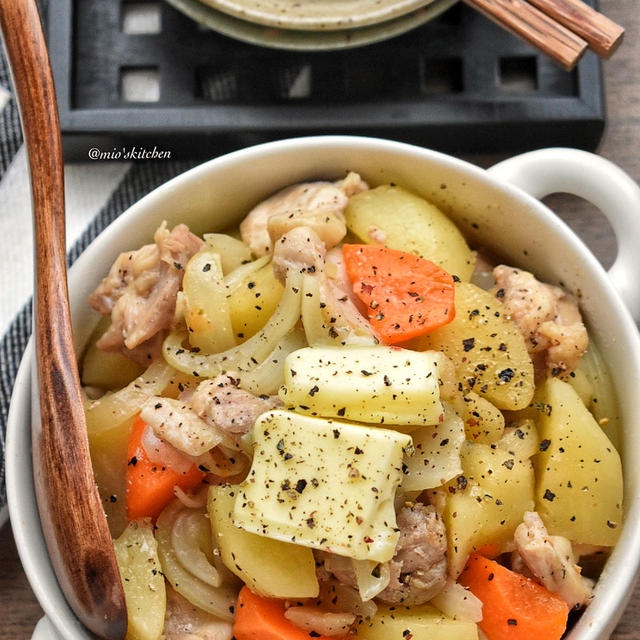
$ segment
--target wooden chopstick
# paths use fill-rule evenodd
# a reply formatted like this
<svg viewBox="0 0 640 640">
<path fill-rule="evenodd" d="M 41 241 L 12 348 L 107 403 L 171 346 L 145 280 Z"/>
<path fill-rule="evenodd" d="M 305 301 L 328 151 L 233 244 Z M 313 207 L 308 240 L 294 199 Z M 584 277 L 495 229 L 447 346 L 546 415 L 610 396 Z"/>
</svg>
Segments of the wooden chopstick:
<svg viewBox="0 0 640 640">
<path fill-rule="evenodd" d="M 621 43 L 624 35 L 624 28 L 619 25 L 580 0 L 529 0 L 530 3 L 587 41 L 591 49 L 600 56 L 607 59 L 612 55 Z"/>
<path fill-rule="evenodd" d="M 588 47 L 588 43 L 582 38 L 524 0 L 463 0 L 469 5 L 478 10 L 490 19 L 517 36 L 528 42 L 555 60 L 567 70 L 573 69 Z"/>
<path fill-rule="evenodd" d="M 609 58 L 622 41 L 624 29 L 580 0 L 463 0 L 470 6 L 476 9 L 501 26 L 540 50 L 555 60 L 567 70 L 572 70 L 589 46 L 599 56 Z"/>
</svg>

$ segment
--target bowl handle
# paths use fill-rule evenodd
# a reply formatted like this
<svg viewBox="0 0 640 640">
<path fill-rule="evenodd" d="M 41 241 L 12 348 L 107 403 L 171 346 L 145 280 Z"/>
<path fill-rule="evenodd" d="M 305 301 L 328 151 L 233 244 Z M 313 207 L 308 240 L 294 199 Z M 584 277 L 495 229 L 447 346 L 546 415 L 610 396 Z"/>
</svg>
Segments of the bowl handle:
<svg viewBox="0 0 640 640">
<path fill-rule="evenodd" d="M 597 155 L 579 150 L 567 148 L 548 148 L 525 153 L 498 163 L 488 170 L 492 176 L 517 186 L 536 198 L 540 199 L 553 193 L 562 192 L 580 196 L 598 207 L 609 220 L 616 235 L 618 250 L 616 259 L 608 273 L 614 285 L 636 322 L 640 322 L 640 287 L 637 282 L 640 271 L 640 187 L 631 177 L 613 163 Z"/>
<path fill-rule="evenodd" d="M 48 617 L 45 616 L 40 619 L 35 628 L 31 637 L 31 640 L 62 640 L 60 636 Z"/>
</svg>

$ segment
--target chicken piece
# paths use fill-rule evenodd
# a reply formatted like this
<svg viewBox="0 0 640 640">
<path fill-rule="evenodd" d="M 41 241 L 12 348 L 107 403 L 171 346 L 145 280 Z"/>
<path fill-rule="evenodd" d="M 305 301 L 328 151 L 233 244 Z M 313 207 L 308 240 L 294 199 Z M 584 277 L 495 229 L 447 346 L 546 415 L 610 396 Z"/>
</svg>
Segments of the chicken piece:
<svg viewBox="0 0 640 640">
<path fill-rule="evenodd" d="M 142 278 L 144 274 L 156 267 L 158 253 L 156 245 L 148 244 L 137 250 L 121 253 L 116 260 L 105 278 L 89 297 L 89 303 L 95 310 L 104 315 L 110 314 L 115 304 L 135 277 Z"/>
<path fill-rule="evenodd" d="M 540 282 L 529 272 L 499 264 L 493 271 L 496 284 L 493 290 L 494 295 L 502 301 L 510 318 L 516 323 L 524 337 L 528 351 L 532 358 L 537 372 L 549 371 L 554 375 L 571 372 L 576 368 L 587 347 L 588 337 L 576 301 L 565 291 L 559 287 Z"/>
<path fill-rule="evenodd" d="M 426 603 L 444 588 L 447 578 L 447 566 L 446 555 L 447 543 L 444 525 L 433 506 L 416 503 L 413 507 L 402 507 L 397 515 L 397 525 L 400 530 L 400 536 L 394 556 L 389 563 L 390 575 L 389 585 L 377 597 L 382 601 L 393 604 L 416 605 Z"/>
<path fill-rule="evenodd" d="M 511 319 L 517 324 L 526 341 L 528 350 L 533 353 L 543 350 L 547 345 L 538 340 L 538 329 L 542 323 L 555 317 L 557 300 L 562 294 L 561 289 L 539 282 L 531 273 L 504 265 L 500 265 L 494 268 L 493 273 L 496 284 L 493 292 L 495 296 L 503 302 Z"/>
<path fill-rule="evenodd" d="M 226 446 L 240 449 L 240 441 L 243 435 L 250 431 L 259 415 L 281 405 L 280 399 L 276 396 L 258 397 L 238 387 L 238 380 L 229 374 L 224 374 L 212 379 L 203 381 L 196 389 L 191 399 L 192 408 L 199 417 L 217 430 Z"/>
<path fill-rule="evenodd" d="M 231 640 L 233 635 L 231 623 L 219 619 L 193 605 L 187 600 L 172 589 L 167 587 L 167 605 L 163 640 Z"/>
<path fill-rule="evenodd" d="M 152 427 L 156 436 L 189 456 L 199 456 L 210 450 L 223 440 L 221 433 L 195 413 L 191 405 L 183 401 L 164 397 L 152 397 L 141 407 L 140 418 Z"/>
<path fill-rule="evenodd" d="M 309 273 L 317 273 L 324 272 L 324 267 L 326 252 L 325 245 L 312 228 L 300 226 L 293 229 L 279 239 L 273 249 L 273 256 L 272 263 L 275 275 L 284 285 L 288 272 Z"/>
<path fill-rule="evenodd" d="M 376 596 L 380 600 L 392 604 L 415 605 L 427 602 L 444 588 L 447 580 L 447 564 L 445 555 L 447 546 L 445 529 L 442 520 L 433 506 L 418 503 L 410 507 L 402 507 L 397 515 L 397 526 L 400 531 L 400 537 L 393 558 L 387 564 L 390 575 L 389 585 Z M 323 570 L 330 571 L 341 584 L 358 589 L 356 577 L 352 564 L 347 559 L 322 552 L 316 552 L 316 557 Z"/>
<path fill-rule="evenodd" d="M 178 473 L 187 473 L 194 463 L 193 459 L 183 452 L 178 450 L 171 444 L 163 440 L 157 436 L 152 426 L 147 424 L 142 432 L 141 439 L 141 444 L 147 458 L 151 463 L 174 470 Z"/>
<path fill-rule="evenodd" d="M 240 225 L 241 237 L 256 256 L 271 254 L 275 242 L 284 234 L 298 226 L 312 227 L 328 248 L 337 245 L 347 232 L 343 213 L 350 196 L 369 187 L 355 174 L 349 174 L 345 179 L 336 183 L 320 181 L 293 185 L 282 190 L 256 206 L 247 216 Z"/>
<path fill-rule="evenodd" d="M 272 245 L 285 234 L 293 229 L 302 226 L 313 229 L 328 249 L 339 244 L 346 234 L 346 226 L 343 214 L 337 211 L 328 211 L 321 209 L 314 212 L 299 211 L 290 213 L 273 215 L 268 222 L 268 232 Z"/>
<path fill-rule="evenodd" d="M 525 512 L 523 522 L 517 528 L 514 535 L 517 553 L 524 564 L 535 578 L 551 591 L 558 594 L 572 609 L 587 605 L 592 597 L 593 582 L 581 575 L 581 569 L 576 563 L 571 542 L 562 536 L 549 536 L 540 516 L 535 512 Z M 517 558 L 514 567 L 518 565 Z"/>
<path fill-rule="evenodd" d="M 350 171 L 344 179 L 334 182 L 335 186 L 345 193 L 345 195 L 349 198 L 362 192 L 369 190 L 369 186 L 367 182 L 363 180 L 357 172 Z"/>
<path fill-rule="evenodd" d="M 160 336 L 170 325 L 174 315 L 177 294 L 181 287 L 184 267 L 190 258 L 199 250 L 203 243 L 182 224 L 178 225 L 170 232 L 164 222 L 154 234 L 155 244 L 143 246 L 140 250 L 120 254 L 107 276 L 89 297 L 89 304 L 103 315 L 111 314 L 112 324 L 97 343 L 98 348 L 108 351 L 118 351 L 138 361 L 148 361 L 149 354 L 154 355 L 157 351 Z"/>
<path fill-rule="evenodd" d="M 546 321 L 539 326 L 539 334 L 548 344 L 546 355 L 546 366 L 552 373 L 559 372 L 571 372 L 577 367 L 588 345 L 588 337 L 585 327 L 581 322 L 568 325 L 563 325 L 553 321 Z"/>
</svg>

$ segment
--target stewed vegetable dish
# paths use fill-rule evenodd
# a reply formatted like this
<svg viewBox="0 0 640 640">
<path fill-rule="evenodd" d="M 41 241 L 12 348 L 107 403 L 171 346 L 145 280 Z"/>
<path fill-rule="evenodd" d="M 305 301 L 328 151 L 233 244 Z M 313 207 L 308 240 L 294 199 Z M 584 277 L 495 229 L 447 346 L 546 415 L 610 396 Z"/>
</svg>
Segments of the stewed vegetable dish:
<svg viewBox="0 0 640 640">
<path fill-rule="evenodd" d="M 146 245 L 122 253 L 88 300 L 101 317 L 80 362 L 92 458 L 126 593 L 130 639 L 293 640 L 316 638 L 383 640 L 560 639 L 590 601 L 595 583 L 621 528 L 623 499 L 620 457 L 614 445 L 618 423 L 615 395 L 603 360 L 585 328 L 575 296 L 473 246 L 442 210 L 395 184 L 371 186 L 353 172 L 340 179 L 291 185 L 255 206 L 234 229 L 214 229 L 200 238 L 182 223 L 170 229 L 164 222 Z"/>
</svg>

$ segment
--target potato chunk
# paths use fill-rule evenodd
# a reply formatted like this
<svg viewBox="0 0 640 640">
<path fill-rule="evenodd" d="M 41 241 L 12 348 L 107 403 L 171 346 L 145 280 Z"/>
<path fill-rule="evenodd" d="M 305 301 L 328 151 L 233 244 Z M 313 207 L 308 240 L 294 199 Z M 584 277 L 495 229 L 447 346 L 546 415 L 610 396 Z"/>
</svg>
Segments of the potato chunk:
<svg viewBox="0 0 640 640">
<path fill-rule="evenodd" d="M 522 418 L 522 419 L 512 422 L 505 428 L 504 433 L 500 440 L 496 443 L 498 447 L 524 460 L 530 458 L 538 452 L 539 436 L 534 420 L 530 418 Z"/>
<path fill-rule="evenodd" d="M 463 421 L 467 439 L 473 442 L 489 444 L 498 440 L 502 437 L 505 427 L 505 420 L 501 411 L 487 400 L 471 390 L 465 394 L 455 394 L 451 400 L 452 405 Z"/>
<path fill-rule="evenodd" d="M 621 463 L 619 455 L 593 416 L 585 407 L 575 390 L 567 383 L 555 378 L 549 378 L 536 396 L 537 422 L 540 441 L 539 452 L 534 458 L 536 473 L 536 510 L 542 518 L 550 534 L 562 536 L 579 543 L 612 546 L 618 539 L 622 522 L 622 507 L 623 489 Z"/>
<path fill-rule="evenodd" d="M 463 236 L 452 221 L 434 205 L 400 187 L 389 185 L 384 185 L 351 197 L 345 211 L 345 216 L 348 230 L 362 242 L 369 244 L 382 244 L 388 247 L 408 252 L 430 260 L 461 280 L 466 281 L 470 279 L 475 261 L 475 256 L 468 246 Z"/>
<path fill-rule="evenodd" d="M 118 539 L 114 541 L 114 548 L 123 583 L 127 608 L 128 622 L 127 639 L 132 640 L 158 640 L 163 633 L 166 604 L 166 595 L 165 584 L 157 552 L 157 546 L 153 532 L 153 526 L 150 520 L 131 521 Z"/>
<path fill-rule="evenodd" d="M 404 477 L 401 488 L 405 491 L 420 491 L 426 489 L 438 487 L 462 472 L 460 464 L 460 450 L 465 438 L 465 431 L 461 418 L 449 407 L 445 407 L 444 420 L 437 425 L 424 427 L 411 432 L 414 451 L 412 455 L 406 456 L 404 468 Z"/>
<path fill-rule="evenodd" d="M 411 344 L 419 350 L 428 349 L 444 352 L 453 362 L 464 392 L 472 391 L 485 398 L 499 409 L 514 410 L 525 408 L 531 401 L 534 391 L 534 370 L 523 337 L 518 328 L 504 313 L 503 305 L 489 293 L 470 283 L 456 283 L 456 315 L 454 321 L 417 340 Z"/>
<path fill-rule="evenodd" d="M 116 352 L 109 352 L 96 348 L 96 343 L 108 329 L 111 323 L 110 317 L 104 316 L 99 322 L 92 334 L 87 348 L 83 356 L 81 364 L 81 376 L 83 385 L 110 390 L 116 390 L 124 387 L 141 374 L 144 368 L 135 362 Z"/>
<path fill-rule="evenodd" d="M 464 566 L 470 553 L 486 545 L 493 547 L 497 551 L 501 545 L 512 539 L 515 530 L 522 520 L 524 512 L 532 510 L 534 503 L 534 476 L 532 464 L 528 459 L 519 458 L 512 452 L 495 445 L 477 444 L 465 442 L 461 451 L 462 474 L 448 484 L 449 493 L 443 515 L 448 537 L 448 552 L 450 575 L 455 579 Z"/>
<path fill-rule="evenodd" d="M 430 604 L 410 607 L 395 606 L 391 607 L 380 607 L 372 619 L 363 621 L 357 630 L 356 637 L 368 640 L 406 640 L 410 638 L 417 640 L 478 640 L 478 634 L 476 623 L 455 620 L 446 616 Z"/>
<path fill-rule="evenodd" d="M 127 447 L 133 420 L 127 419 L 106 429 L 88 429 L 88 435 L 93 471 L 107 519 L 111 535 L 115 538 L 120 536 L 127 525 L 127 517 L 125 508 L 127 457 Z"/>
<path fill-rule="evenodd" d="M 318 596 L 319 587 L 316 575 L 313 553 L 309 548 L 246 532 L 233 524 L 233 513 L 237 487 L 229 485 L 210 487 L 208 501 L 208 509 L 213 535 L 213 544 L 219 548 L 223 563 L 229 570 L 240 578 L 253 592 L 265 597 L 284 598 L 305 598 Z"/>
<path fill-rule="evenodd" d="M 234 511 L 234 524 L 253 533 L 363 560 L 388 561 L 393 556 L 398 539 L 393 500 L 402 476 L 403 452 L 411 446 L 411 437 L 391 430 L 311 417 L 280 410 L 272 410 L 259 417 L 254 427 L 254 455 L 252 467 L 245 481 L 240 485 Z"/>
</svg>

